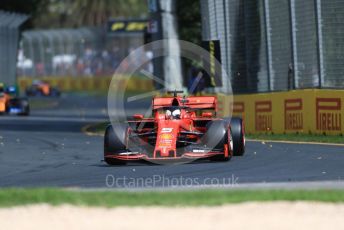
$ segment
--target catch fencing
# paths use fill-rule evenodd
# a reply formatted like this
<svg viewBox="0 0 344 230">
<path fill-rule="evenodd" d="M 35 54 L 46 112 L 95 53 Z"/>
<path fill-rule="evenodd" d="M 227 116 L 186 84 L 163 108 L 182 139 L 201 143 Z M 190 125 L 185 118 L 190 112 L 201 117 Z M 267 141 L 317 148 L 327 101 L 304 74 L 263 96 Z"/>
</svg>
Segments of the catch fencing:
<svg viewBox="0 0 344 230">
<path fill-rule="evenodd" d="M 29 18 L 25 15 L 0 11 L 0 82 L 4 83 L 8 85 L 14 85 L 16 82 L 16 71 L 17 53 L 19 41 L 19 27 Z"/>
<path fill-rule="evenodd" d="M 238 93 L 250 93 L 280 91 L 285 91 L 293 89 L 326 88 L 344 89 L 344 38 L 344 23 L 344 1 L 340 0 L 261 0 L 253 1 L 231 0 L 201 0 L 202 10 L 203 40 L 220 40 L 221 46 L 221 57 L 223 66 L 226 70 L 232 84 L 233 92 Z"/>
<path fill-rule="evenodd" d="M 144 38 L 143 33 L 124 33 L 108 34 L 106 27 L 98 27 L 94 28 L 84 27 L 85 28 L 69 29 L 31 30 L 23 32 L 23 36 L 20 49 L 18 61 L 18 75 L 24 77 L 38 78 L 45 77 L 86 77 L 111 76 L 122 60 L 134 49 L 140 46 L 144 43 Z"/>
</svg>

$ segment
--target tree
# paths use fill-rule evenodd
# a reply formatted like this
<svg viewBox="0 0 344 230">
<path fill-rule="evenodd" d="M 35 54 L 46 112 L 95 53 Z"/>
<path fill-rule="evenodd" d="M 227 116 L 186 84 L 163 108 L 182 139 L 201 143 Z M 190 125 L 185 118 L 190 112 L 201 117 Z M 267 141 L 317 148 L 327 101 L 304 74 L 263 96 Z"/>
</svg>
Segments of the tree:
<svg viewBox="0 0 344 230">
<path fill-rule="evenodd" d="M 127 18 L 140 17 L 147 17 L 147 5 L 146 1 L 138 0 L 96 0 L 98 1 L 90 0 L 76 0 L 72 2 L 71 6 L 73 10 L 73 14 L 76 16 L 71 17 L 66 21 L 75 26 L 87 25 L 90 26 L 97 26 L 102 25 L 107 22 L 108 19 L 112 17 L 123 17 Z"/>
<path fill-rule="evenodd" d="M 30 16 L 29 20 L 25 23 L 25 27 L 28 28 L 34 27 L 34 20 L 38 17 L 46 12 L 49 4 L 49 0 L 14 0 L 16 1 L 10 0 L 1 0 L 0 3 L 0 10 L 19 13 L 26 14 Z"/>
<path fill-rule="evenodd" d="M 178 20 L 179 37 L 180 39 L 189 41 L 199 45 L 201 45 L 201 38 L 202 40 L 201 31 L 201 17 L 200 0 L 177 0 L 177 8 L 176 12 Z"/>
<path fill-rule="evenodd" d="M 10 11 L 27 14 L 31 16 L 28 27 L 45 28 L 77 27 L 82 26 L 97 26 L 104 25 L 109 18 L 128 18 L 147 17 L 147 2 L 142 0 L 14 0 L 0 0 L 0 10 Z"/>
<path fill-rule="evenodd" d="M 189 41 L 200 46 L 202 42 L 201 27 L 201 15 L 200 0 L 177 0 L 176 13 L 178 25 L 179 39 Z M 182 57 L 183 74 L 184 80 L 184 85 L 187 86 L 187 84 L 190 80 L 192 73 L 191 75 L 192 70 L 199 68 L 202 64 L 197 60 L 190 60 Z"/>
</svg>

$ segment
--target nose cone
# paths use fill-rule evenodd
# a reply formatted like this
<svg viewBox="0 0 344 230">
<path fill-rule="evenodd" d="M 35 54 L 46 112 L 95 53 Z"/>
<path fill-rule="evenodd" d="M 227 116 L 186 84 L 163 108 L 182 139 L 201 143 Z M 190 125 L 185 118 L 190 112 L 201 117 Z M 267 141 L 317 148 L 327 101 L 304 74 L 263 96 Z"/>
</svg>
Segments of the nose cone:
<svg viewBox="0 0 344 230">
<path fill-rule="evenodd" d="M 173 120 L 168 120 L 170 121 L 163 121 L 159 122 L 158 127 L 158 134 L 155 149 L 154 156 L 157 157 L 175 157 L 176 155 L 176 141 L 178 137 L 179 130 L 179 126 L 178 122 L 174 122 Z"/>
</svg>

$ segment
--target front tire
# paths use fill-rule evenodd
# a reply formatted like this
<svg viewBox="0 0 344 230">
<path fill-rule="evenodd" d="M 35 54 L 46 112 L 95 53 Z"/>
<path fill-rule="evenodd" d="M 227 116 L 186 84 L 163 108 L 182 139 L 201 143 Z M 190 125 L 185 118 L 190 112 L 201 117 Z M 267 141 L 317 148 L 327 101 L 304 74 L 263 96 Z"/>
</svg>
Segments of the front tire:
<svg viewBox="0 0 344 230">
<path fill-rule="evenodd" d="M 203 135 L 205 145 L 207 145 L 207 147 L 211 147 L 214 150 L 223 152 L 223 155 L 218 155 L 210 158 L 210 160 L 215 161 L 229 161 L 231 157 L 231 150 L 229 146 L 230 144 L 230 130 L 227 124 L 222 120 L 216 120 L 208 123 L 206 127 L 207 127 L 207 130 L 204 136 Z M 225 154 L 226 150 L 227 152 L 227 157 Z"/>
<path fill-rule="evenodd" d="M 119 153 L 128 151 L 127 148 L 127 144 L 129 127 L 125 125 L 117 125 L 115 126 L 116 132 L 114 131 L 114 127 L 110 124 L 106 129 L 104 139 L 104 160 L 107 164 L 112 165 L 123 165 L 126 163 L 125 161 L 107 157 L 109 155 L 114 155 L 119 154 Z"/>
</svg>

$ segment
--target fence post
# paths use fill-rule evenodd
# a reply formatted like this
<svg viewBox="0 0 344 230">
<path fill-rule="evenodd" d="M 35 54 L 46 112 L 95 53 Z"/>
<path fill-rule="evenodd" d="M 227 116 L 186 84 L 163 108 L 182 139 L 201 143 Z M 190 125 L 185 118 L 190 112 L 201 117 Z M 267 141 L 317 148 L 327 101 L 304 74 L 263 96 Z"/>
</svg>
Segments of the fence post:
<svg viewBox="0 0 344 230">
<path fill-rule="evenodd" d="M 271 61 L 272 57 L 271 48 L 271 32 L 270 34 L 271 29 L 270 18 L 269 3 L 268 1 L 270 0 L 264 0 L 264 21 L 265 25 L 266 43 L 267 66 L 268 78 L 267 76 L 268 82 L 268 91 L 272 91 L 273 89 L 271 78 L 271 75 L 273 71 L 272 69 L 272 65 Z"/>
<path fill-rule="evenodd" d="M 227 19 L 227 15 L 228 17 L 226 10 L 227 12 L 226 2 L 227 1 L 223 0 L 223 4 L 224 22 L 224 31 L 225 37 L 224 35 L 225 45 L 225 57 L 226 64 L 225 62 L 226 68 L 227 69 L 225 69 L 227 73 L 232 71 L 229 71 L 231 67 L 230 66 L 229 62 L 230 54 L 230 45 L 228 39 L 230 35 L 230 33 L 228 30 Z M 225 93 L 231 93 L 230 91 L 231 79 L 231 75 L 227 74 L 229 75 L 227 75 L 229 79 L 225 79 L 226 83 L 226 86 Z"/>
<path fill-rule="evenodd" d="M 324 64 L 323 45 L 322 23 L 322 18 L 321 11 L 322 13 L 321 6 L 321 0 L 314 0 L 315 8 L 316 27 L 317 41 L 317 47 L 318 65 L 318 69 L 319 83 L 318 87 L 321 88 L 323 87 L 325 74 Z"/>
<path fill-rule="evenodd" d="M 292 51 L 293 79 L 292 78 L 293 85 L 295 88 L 299 88 L 299 80 L 298 61 L 297 42 L 297 38 L 296 34 L 297 28 L 295 10 L 295 0 L 290 0 L 289 3 L 290 12 L 290 16 L 291 36 L 291 41 Z"/>
</svg>

